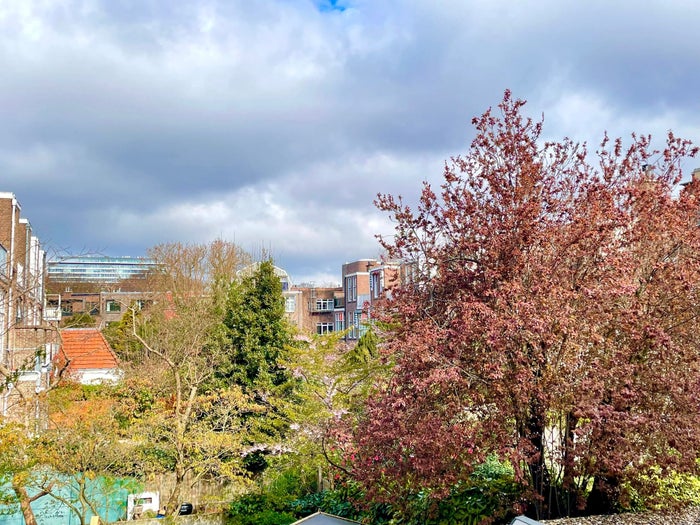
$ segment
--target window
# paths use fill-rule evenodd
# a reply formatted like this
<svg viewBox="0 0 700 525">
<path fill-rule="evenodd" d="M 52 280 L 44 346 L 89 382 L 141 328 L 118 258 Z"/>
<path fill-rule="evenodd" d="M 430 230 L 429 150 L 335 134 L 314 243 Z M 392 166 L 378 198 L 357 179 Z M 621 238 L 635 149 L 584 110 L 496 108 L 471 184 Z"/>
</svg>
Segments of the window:
<svg viewBox="0 0 700 525">
<path fill-rule="evenodd" d="M 346 302 L 355 302 L 357 299 L 357 275 L 354 276 L 346 277 Z"/>
<path fill-rule="evenodd" d="M 348 327 L 350 330 L 347 337 L 351 339 L 357 339 L 366 333 L 369 327 L 369 318 L 367 314 L 361 310 L 352 311 L 352 317 L 349 317 L 348 322 Z"/>
<path fill-rule="evenodd" d="M 285 312 L 290 313 L 294 312 L 296 309 L 296 297 L 292 296 L 288 296 L 285 300 Z"/>
<path fill-rule="evenodd" d="M 329 311 L 333 310 L 334 306 L 334 299 L 316 299 L 315 304 L 315 311 Z"/>
<path fill-rule="evenodd" d="M 372 297 L 375 299 L 380 297 L 383 290 L 383 272 L 379 271 L 372 273 L 370 277 L 370 286 Z"/>
<path fill-rule="evenodd" d="M 335 331 L 339 332 L 344 330 L 345 328 L 344 317 L 344 312 L 336 312 L 335 315 Z"/>
<path fill-rule="evenodd" d="M 8 273 L 7 262 L 7 251 L 1 244 L 0 246 L 0 272 L 5 275 L 9 274 Z"/>
<path fill-rule="evenodd" d="M 323 322 L 325 323 L 317 323 L 316 327 L 317 329 L 317 334 L 321 335 L 333 332 L 333 323 L 329 323 Z"/>
<path fill-rule="evenodd" d="M 362 314 L 358 325 L 359 331 L 358 335 L 361 337 L 368 331 L 369 327 L 368 319 L 367 318 L 366 314 Z"/>
<path fill-rule="evenodd" d="M 357 339 L 359 331 L 359 320 L 361 311 L 356 311 L 349 315 L 348 322 L 348 327 L 349 331 L 347 337 L 351 339 Z"/>
<path fill-rule="evenodd" d="M 91 316 L 95 316 L 100 314 L 99 313 L 98 303 L 94 302 L 86 302 L 85 305 L 85 311 L 87 311 Z"/>
<path fill-rule="evenodd" d="M 108 300 L 106 303 L 106 311 L 109 312 L 120 312 L 121 310 L 121 305 L 118 301 L 112 300 Z"/>
<path fill-rule="evenodd" d="M 406 263 L 401 266 L 402 278 L 402 284 L 408 284 L 415 283 L 418 279 L 418 262 L 413 262 L 411 263 Z"/>
</svg>

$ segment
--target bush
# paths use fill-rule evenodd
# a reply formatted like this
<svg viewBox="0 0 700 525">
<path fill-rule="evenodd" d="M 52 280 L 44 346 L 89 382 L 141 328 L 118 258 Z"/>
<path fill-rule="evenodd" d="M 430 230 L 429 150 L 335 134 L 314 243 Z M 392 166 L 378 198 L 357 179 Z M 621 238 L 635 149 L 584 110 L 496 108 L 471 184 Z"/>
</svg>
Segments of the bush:
<svg viewBox="0 0 700 525">
<path fill-rule="evenodd" d="M 227 525 L 287 525 L 296 521 L 296 517 L 292 514 L 276 507 L 279 505 L 265 494 L 248 494 L 240 497 L 231 503 L 227 516 Z"/>
<path fill-rule="evenodd" d="M 340 488 L 317 493 L 311 493 L 298 497 L 299 487 L 292 472 L 280 477 L 263 492 L 241 496 L 230 505 L 228 525 L 285 525 L 319 511 L 345 518 L 360 521 L 364 519 L 376 525 L 475 525 L 500 519 L 505 520 L 521 493 L 521 486 L 515 482 L 512 467 L 493 458 L 477 467 L 469 479 L 455 486 L 446 499 L 436 499 L 428 491 L 420 491 L 402 501 L 400 506 L 367 502 L 360 488 L 352 483 L 343 484 Z"/>
<path fill-rule="evenodd" d="M 503 463 L 494 457 L 477 467 L 469 479 L 456 485 L 451 491 L 448 497 L 443 499 L 435 499 L 428 491 L 421 491 L 404 501 L 402 507 L 393 509 L 390 525 L 475 525 L 492 522 L 498 519 L 505 520 L 509 515 L 522 490 L 520 485 L 515 482 L 513 470 L 507 463 Z"/>
<path fill-rule="evenodd" d="M 330 490 L 317 493 L 309 494 L 301 498 L 290 503 L 290 506 L 297 516 L 301 517 L 306 516 L 320 510 L 321 511 L 341 517 L 351 519 L 356 519 L 360 517 L 360 511 L 353 504 L 354 499 L 347 489 L 342 489 L 338 490 Z"/>
<path fill-rule="evenodd" d="M 700 506 L 700 477 L 690 474 L 673 472 L 663 473 L 659 467 L 652 469 L 651 474 L 642 477 L 638 486 L 641 490 L 636 489 L 627 484 L 623 488 L 628 496 L 619 510 L 625 512 L 638 512 L 650 510 L 658 510 L 671 509 L 679 507 Z"/>
</svg>

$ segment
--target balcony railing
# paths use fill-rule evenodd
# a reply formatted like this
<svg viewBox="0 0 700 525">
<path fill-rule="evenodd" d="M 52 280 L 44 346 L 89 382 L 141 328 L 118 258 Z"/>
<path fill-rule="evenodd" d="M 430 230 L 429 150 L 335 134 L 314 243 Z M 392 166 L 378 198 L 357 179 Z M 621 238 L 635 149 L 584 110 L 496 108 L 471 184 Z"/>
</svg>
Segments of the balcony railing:
<svg viewBox="0 0 700 525">
<path fill-rule="evenodd" d="M 45 307 L 43 315 L 44 321 L 50 322 L 53 321 L 60 321 L 62 313 L 60 307 Z"/>
<path fill-rule="evenodd" d="M 320 302 L 321 303 L 315 302 L 309 302 L 309 311 L 312 313 L 331 313 L 334 309 L 334 302 L 331 298 L 331 300 Z"/>
</svg>

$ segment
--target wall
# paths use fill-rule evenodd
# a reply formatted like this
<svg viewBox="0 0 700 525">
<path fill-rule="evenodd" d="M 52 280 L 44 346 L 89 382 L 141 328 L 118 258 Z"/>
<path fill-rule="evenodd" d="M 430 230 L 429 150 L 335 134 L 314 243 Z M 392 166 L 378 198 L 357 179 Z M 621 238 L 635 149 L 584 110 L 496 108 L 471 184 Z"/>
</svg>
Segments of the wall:
<svg viewBox="0 0 700 525">
<path fill-rule="evenodd" d="M 161 519 L 144 519 L 126 522 L 117 522 L 122 525 L 203 525 L 224 525 L 225 522 L 225 518 L 223 514 L 192 514 L 194 515 L 173 517 Z"/>
</svg>

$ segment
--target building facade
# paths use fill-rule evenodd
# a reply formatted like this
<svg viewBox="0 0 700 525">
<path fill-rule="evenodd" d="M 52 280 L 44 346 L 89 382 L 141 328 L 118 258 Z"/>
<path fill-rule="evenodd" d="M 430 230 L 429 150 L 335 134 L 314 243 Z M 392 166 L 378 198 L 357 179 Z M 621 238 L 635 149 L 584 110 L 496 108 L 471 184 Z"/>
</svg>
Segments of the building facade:
<svg viewBox="0 0 700 525">
<path fill-rule="evenodd" d="M 376 259 L 361 259 L 342 265 L 342 285 L 338 287 L 318 287 L 310 285 L 294 285 L 288 273 L 282 268 L 274 267 L 275 274 L 280 280 L 285 301 L 285 313 L 289 322 L 303 334 L 326 334 L 332 332 L 346 332 L 343 336 L 346 341 L 352 342 L 360 338 L 366 330 L 372 314 L 372 308 L 381 300 L 388 296 L 401 277 L 401 267 L 398 263 L 381 261 Z M 150 301 L 149 291 L 138 292 L 115 290 L 107 290 L 87 292 L 72 292 L 69 285 L 68 290 L 50 296 L 49 305 L 61 312 L 64 326 L 70 326 L 70 318 L 77 314 L 88 313 L 95 318 L 98 327 L 103 327 L 112 322 L 120 320 L 129 307 L 136 303 L 141 308 Z M 116 270 L 89 271 L 85 268 L 76 272 L 77 260 L 87 260 L 89 267 L 96 258 L 72 257 L 58 264 L 50 263 L 49 270 L 53 275 L 52 282 L 101 284 L 105 275 L 118 276 Z M 153 265 L 137 266 L 130 277 L 153 268 Z M 239 272 L 240 277 L 255 271 L 258 265 L 252 264 Z M 99 258 L 97 259 L 122 261 L 129 258 Z M 60 266 L 65 272 L 58 272 Z"/>
<path fill-rule="evenodd" d="M 384 262 L 374 259 L 361 259 L 356 261 L 345 263 L 342 268 L 342 278 L 344 297 L 344 306 L 335 310 L 335 322 L 338 327 L 342 326 L 348 330 L 345 338 L 350 341 L 359 339 L 367 330 L 372 313 L 372 308 L 381 300 L 390 295 L 392 287 L 398 284 L 400 273 L 400 264 L 391 262 Z"/>
<path fill-rule="evenodd" d="M 48 307 L 56 311 L 62 327 L 71 327 L 73 318 L 82 314 L 88 314 L 93 318 L 96 327 L 103 328 L 113 322 L 120 321 L 122 317 L 131 307 L 142 308 L 152 301 L 153 292 L 110 290 L 97 292 L 78 292 L 66 291 L 56 294 L 48 294 L 46 302 Z"/>
<path fill-rule="evenodd" d="M 344 329 L 336 327 L 334 312 L 343 307 L 343 292 L 341 287 L 292 286 L 288 290 L 283 292 L 285 299 L 285 310 L 288 320 L 303 333 L 320 335 Z"/>
<path fill-rule="evenodd" d="M 152 260 L 141 257 L 78 256 L 72 256 L 54 260 L 48 261 L 48 277 L 52 282 L 63 283 L 98 283 L 113 284 L 132 279 L 143 279 L 148 272 L 154 269 L 156 265 Z"/>
<path fill-rule="evenodd" d="M 55 310 L 45 308 L 45 253 L 28 220 L 21 216 L 21 206 L 13 193 L 1 192 L 0 198 L 0 416 L 29 423 L 41 420 L 42 408 L 39 402 L 40 395 L 48 386 L 52 359 L 58 350 L 58 321 Z"/>
</svg>

